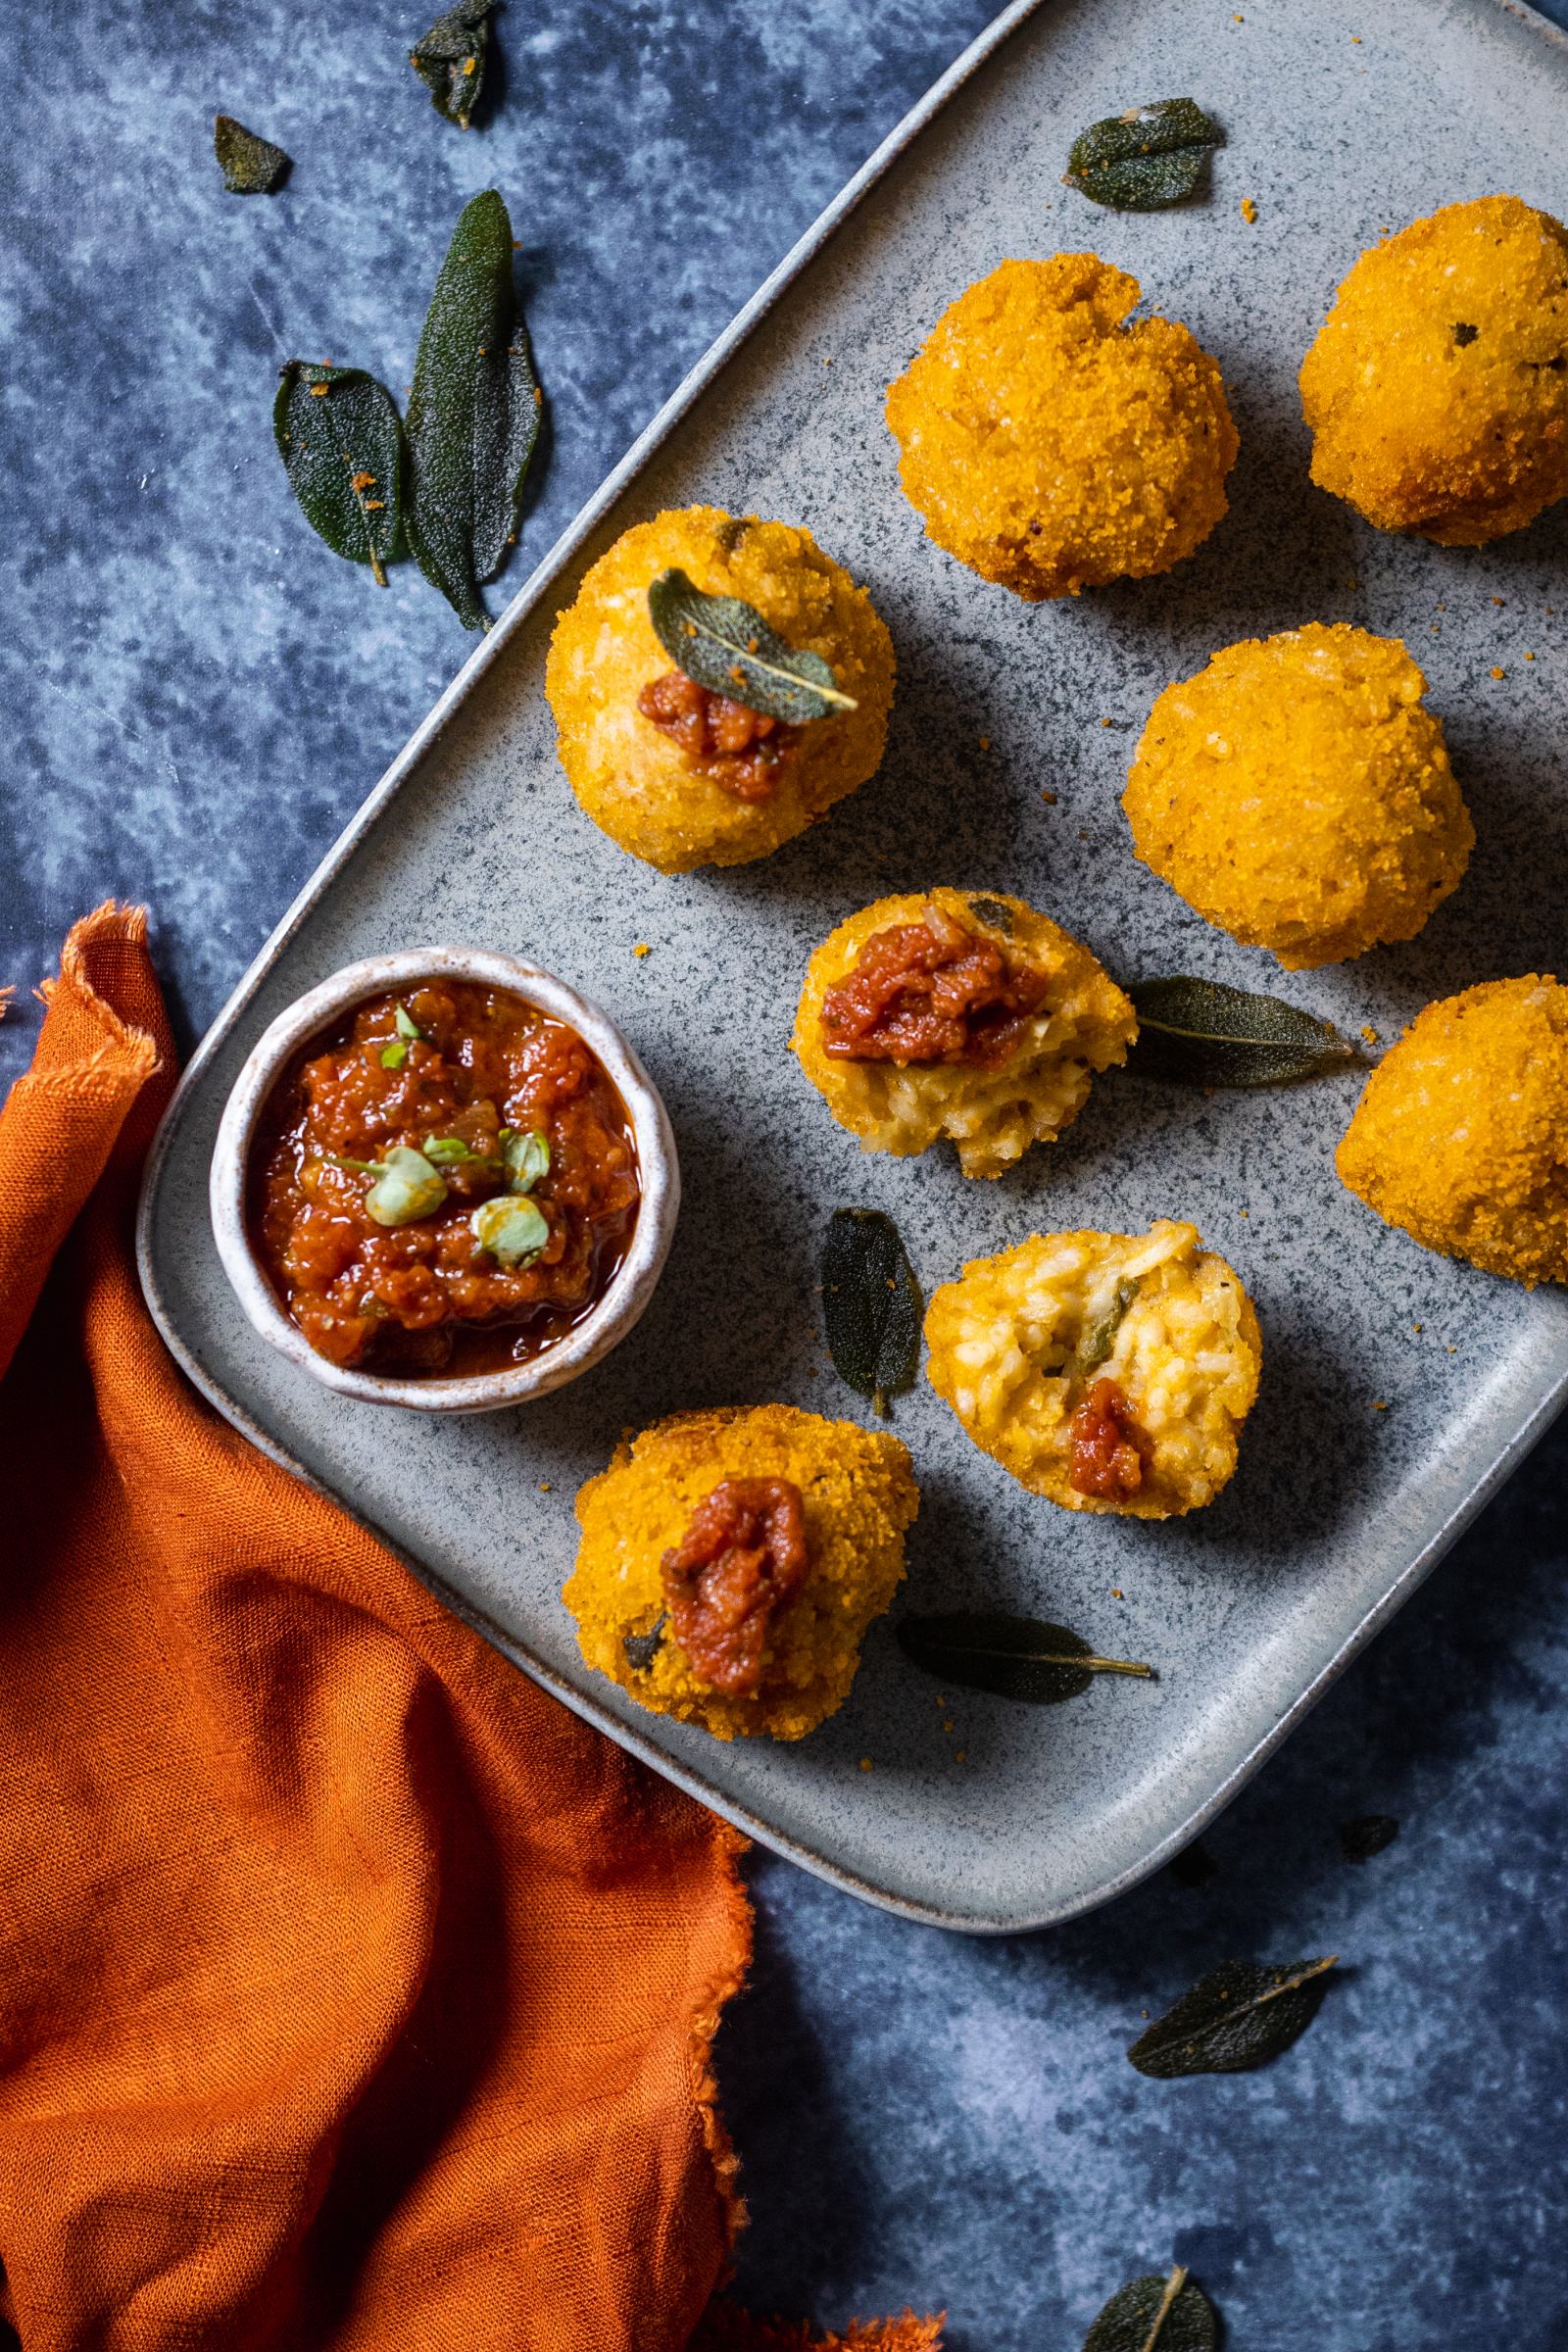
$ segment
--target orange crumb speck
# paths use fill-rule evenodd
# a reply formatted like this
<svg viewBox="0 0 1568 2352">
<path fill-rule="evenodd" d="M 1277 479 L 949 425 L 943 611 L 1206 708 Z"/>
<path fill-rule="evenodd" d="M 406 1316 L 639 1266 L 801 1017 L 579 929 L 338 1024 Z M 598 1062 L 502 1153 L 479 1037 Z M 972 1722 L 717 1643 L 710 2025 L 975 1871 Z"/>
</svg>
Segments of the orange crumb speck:
<svg viewBox="0 0 1568 2352">
<path fill-rule="evenodd" d="M 539 1481 L 539 1492 L 548 1494 L 551 1490 L 551 1482 L 547 1481 Z"/>
<path fill-rule="evenodd" d="M 1042 802 L 1049 806 L 1057 806 L 1057 794 L 1048 789 L 1042 788 L 1040 795 Z"/>
<path fill-rule="evenodd" d="M 634 944 L 633 953 L 634 956 L 640 959 L 650 955 L 651 951 L 650 945 L 644 941 Z"/>
<path fill-rule="evenodd" d="M 1244 220 L 1250 224 L 1255 223 L 1258 217 L 1255 201 L 1249 195 L 1241 200 L 1240 210 Z"/>
<path fill-rule="evenodd" d="M 1505 678 L 1506 673 L 1504 668 L 1494 664 L 1490 671 L 1491 677 L 1495 680 L 1501 680 Z"/>
<path fill-rule="evenodd" d="M 983 752 L 988 752 L 991 747 L 991 739 L 986 736 L 982 735 L 978 737 L 979 748 Z"/>
<path fill-rule="evenodd" d="M 967 1752 L 966 1748 L 960 1748 L 956 1751 L 955 1761 L 961 1764 L 967 1761 Z"/>
<path fill-rule="evenodd" d="M 365 506 L 366 513 L 373 513 L 383 511 L 386 502 L 371 500 L 366 500 Z"/>
<path fill-rule="evenodd" d="M 1360 1034 L 1364 1042 L 1370 1046 L 1379 1043 L 1379 1034 L 1373 1026 L 1365 1024 L 1361 1026 Z"/>
<path fill-rule="evenodd" d="M 1102 717 L 1100 722 L 1102 729 L 1109 729 L 1113 724 L 1113 720 L 1109 717 Z"/>
<path fill-rule="evenodd" d="M 311 385 L 309 390 L 312 397 L 326 398 L 330 388 L 326 383 Z"/>
<path fill-rule="evenodd" d="M 867 1756 L 862 1756 L 858 1762 L 858 1769 L 863 1772 L 869 1772 L 872 1768 L 872 1760 Z"/>
<path fill-rule="evenodd" d="M 1527 662 L 1534 662 L 1536 659 L 1536 654 L 1532 651 L 1526 651 L 1523 655 L 1523 660 Z"/>
<path fill-rule="evenodd" d="M 1388 1400 L 1376 1399 L 1372 1403 L 1372 1409 L 1378 1411 L 1386 1411 L 1388 1408 Z"/>
<path fill-rule="evenodd" d="M 1124 1598 L 1124 1593 L 1121 1589 L 1112 1588 L 1110 1591 L 1110 1597 L 1120 1600 Z"/>
</svg>

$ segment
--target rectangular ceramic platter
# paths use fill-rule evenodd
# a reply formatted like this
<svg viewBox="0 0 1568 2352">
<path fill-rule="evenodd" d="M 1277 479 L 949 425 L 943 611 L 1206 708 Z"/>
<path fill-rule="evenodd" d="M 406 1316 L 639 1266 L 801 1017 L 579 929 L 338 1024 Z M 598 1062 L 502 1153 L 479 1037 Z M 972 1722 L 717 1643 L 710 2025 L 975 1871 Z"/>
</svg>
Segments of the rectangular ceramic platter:
<svg viewBox="0 0 1568 2352">
<path fill-rule="evenodd" d="M 1377 534 L 1310 484 L 1295 373 L 1337 282 L 1380 229 L 1499 187 L 1568 215 L 1568 54 L 1542 22 L 1485 0 L 1378 0 L 1361 21 L 1327 1 L 1158 0 L 1051 0 L 999 21 L 760 296 L 507 614 L 292 912 L 202 1049 L 169 1122 L 143 1212 L 143 1279 L 170 1345 L 223 1412 L 365 1520 L 566 1703 L 770 1844 L 868 1898 L 956 1928 L 999 1931 L 1058 1921 L 1136 1882 L 1224 1802 L 1422 1575 L 1547 1421 L 1568 1386 L 1568 1298 L 1520 1290 L 1425 1253 L 1345 1194 L 1331 1164 L 1357 1082 L 1205 1098 L 1108 1074 L 1070 1132 L 998 1184 L 962 1181 L 945 1146 L 916 1162 L 859 1155 L 784 1051 L 801 971 L 814 943 L 862 903 L 939 881 L 1020 893 L 1081 934 L 1121 978 L 1187 970 L 1268 989 L 1387 1040 L 1428 1000 L 1484 977 L 1562 967 L 1568 845 L 1562 788 L 1565 509 L 1480 555 Z M 1110 1653 L 1155 1662 L 1157 1684 L 1109 1681 L 1054 1710 L 938 1690 L 874 1627 L 850 1703 L 804 1744 L 723 1743 L 642 1711 L 582 1666 L 558 1592 L 574 1556 L 573 1494 L 628 1428 L 693 1404 L 775 1400 L 865 1418 L 825 1359 L 815 1289 L 828 1211 L 858 1201 L 894 1212 L 927 1287 L 1033 1231 L 1187 1218 L 1243 1272 L 1265 1332 L 1265 1377 L 1234 1484 L 1214 1508 L 1162 1527 L 1065 1514 L 1011 1484 L 922 1383 L 895 1408 L 923 1491 L 903 1601 L 917 1608 L 993 1604 L 1063 1619 Z M 210 1239 L 205 1187 L 215 1124 L 236 1069 L 267 1021 L 350 958 L 432 941 L 480 944 L 536 957 L 603 1003 L 642 1052 L 674 1119 L 687 1192 L 675 1249 L 652 1311 L 607 1366 L 541 1403 L 494 1417 L 443 1421 L 337 1401 L 255 1339 L 229 1295 Z M 883 771 L 808 837 L 755 866 L 667 880 L 623 856 L 581 815 L 560 770 L 541 680 L 550 627 L 588 564 L 633 520 L 698 501 L 801 521 L 869 588 L 899 650 L 899 691 Z M 1296 978 L 1208 928 L 1132 858 L 1117 795 L 1153 695 L 1227 642 L 1314 619 L 1349 619 L 1405 639 L 1426 666 L 1480 837 L 1468 879 L 1412 946 Z M 1002 259 L 1092 247 L 1141 279 L 1147 306 L 1186 321 L 1221 365 L 1243 439 L 1226 522 L 1168 577 L 1031 609 L 936 551 L 901 496 L 882 394 L 946 304 Z M 1211 201 L 1147 217 L 1094 209 L 1058 178 L 1075 132 L 1130 103 L 1190 92 L 1227 125 Z"/>
</svg>

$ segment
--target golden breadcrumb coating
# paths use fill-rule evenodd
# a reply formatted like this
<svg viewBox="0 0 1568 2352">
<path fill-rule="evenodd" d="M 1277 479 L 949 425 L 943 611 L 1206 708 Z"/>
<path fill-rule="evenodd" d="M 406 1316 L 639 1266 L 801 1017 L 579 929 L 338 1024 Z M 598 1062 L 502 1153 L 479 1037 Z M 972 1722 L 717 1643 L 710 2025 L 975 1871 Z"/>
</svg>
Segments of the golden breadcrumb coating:
<svg viewBox="0 0 1568 2352">
<path fill-rule="evenodd" d="M 840 924 L 811 956 L 799 1004 L 791 1048 L 839 1123 L 859 1137 L 862 1150 L 903 1156 L 921 1152 L 945 1136 L 955 1142 L 965 1176 L 998 1177 L 1036 1142 L 1051 1142 L 1077 1117 L 1089 1094 L 1092 1074 L 1124 1061 L 1138 1031 L 1133 1004 L 1085 946 L 1018 898 L 940 888 L 882 899 Z M 1048 973 L 1052 986 L 1041 1009 L 1025 1021 L 1019 1041 L 1002 1062 L 909 1063 L 831 1058 L 824 1050 L 820 1013 L 827 990 L 853 968 L 873 934 L 921 922 L 931 907 L 998 946 L 1010 960 Z"/>
<path fill-rule="evenodd" d="M 1547 975 L 1482 983 L 1424 1008 L 1372 1073 L 1335 1159 L 1341 1181 L 1378 1214 L 1434 1251 L 1465 1258 L 1485 1270 L 1524 1282 L 1568 1281 L 1568 989 Z"/>
<path fill-rule="evenodd" d="M 1413 937 L 1462 878 L 1474 844 L 1474 831 L 1449 762 L 1440 722 L 1421 703 L 1427 680 L 1401 643 L 1345 624 L 1313 624 L 1264 640 L 1247 640 L 1216 652 L 1203 671 L 1161 692 L 1144 731 L 1122 800 L 1138 857 L 1209 921 L 1245 943 L 1270 949 L 1288 969 L 1311 967 Z"/>
<path fill-rule="evenodd" d="M 1303 414 L 1314 434 L 1311 477 L 1382 529 L 1416 531 L 1446 545 L 1480 545 L 1521 528 L 1568 491 L 1568 232 L 1558 220 L 1506 194 L 1445 207 L 1362 254 L 1344 281 L 1299 372 Z"/>
<path fill-rule="evenodd" d="M 1085 1230 L 1031 1238 L 998 1256 L 975 1260 L 933 1294 L 925 1320 L 929 1380 L 958 1416 L 970 1438 L 1026 1488 L 1068 1509 L 1162 1519 L 1205 1505 L 1221 1492 L 1237 1465 L 1238 1432 L 1255 1397 L 1262 1361 L 1258 1321 L 1239 1276 L 1220 1256 L 1204 1250 L 1193 1225 L 1160 1219 L 1143 1238 Z M 1113 1380 L 1152 1448 L 1138 1490 L 1114 1500 L 1080 1492 L 1069 1483 L 1074 1410 L 1097 1380 Z"/>
<path fill-rule="evenodd" d="M 1185 326 L 1156 317 L 1124 324 L 1141 294 L 1137 279 L 1083 252 L 1040 261 L 1007 260 L 954 301 L 887 398 L 886 420 L 902 447 L 901 481 L 935 542 L 979 573 L 1033 602 L 1168 569 L 1200 545 L 1228 510 L 1222 484 L 1240 449 L 1218 368 Z"/>
<path fill-rule="evenodd" d="M 832 1421 L 783 1405 L 692 1411 L 668 1417 L 618 1447 L 608 1469 L 583 1485 L 575 1505 L 582 1535 L 574 1572 L 562 1592 L 586 1660 L 654 1711 L 700 1724 L 719 1739 L 764 1734 L 793 1741 L 837 1710 L 851 1689 L 865 1629 L 887 1608 L 904 1573 L 904 1535 L 917 1514 L 919 1497 L 906 1447 L 892 1434 Z M 754 1695 L 728 1695 L 700 1680 L 667 1629 L 646 1669 L 634 1669 L 624 1650 L 626 1637 L 650 1634 L 664 1616 L 662 1556 L 680 1543 L 698 1507 L 722 1480 L 786 1479 L 799 1488 L 803 1500 L 808 1567 L 804 1588 L 772 1627 L 761 1685 Z"/>
<path fill-rule="evenodd" d="M 560 760 L 584 809 L 621 848 L 666 872 L 751 861 L 794 838 L 873 774 L 881 760 L 896 674 L 892 642 L 867 594 L 802 528 L 753 517 L 736 520 L 714 507 L 665 511 L 625 532 L 586 574 L 575 601 L 558 619 L 547 662 L 546 690 L 558 725 Z M 648 617 L 647 589 L 668 567 L 682 568 L 702 592 L 745 600 L 791 647 L 820 654 L 858 708 L 808 723 L 770 797 L 745 802 L 689 761 L 675 741 L 637 710 L 641 691 L 672 668 Z"/>
</svg>

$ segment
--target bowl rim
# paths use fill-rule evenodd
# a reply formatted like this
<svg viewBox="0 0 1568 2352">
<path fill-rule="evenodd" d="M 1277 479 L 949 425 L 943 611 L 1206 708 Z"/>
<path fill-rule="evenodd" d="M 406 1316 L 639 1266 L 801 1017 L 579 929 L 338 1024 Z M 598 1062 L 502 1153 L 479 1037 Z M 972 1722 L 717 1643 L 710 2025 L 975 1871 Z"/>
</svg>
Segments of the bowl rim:
<svg viewBox="0 0 1568 2352">
<path fill-rule="evenodd" d="M 596 1365 L 631 1331 L 652 1298 L 671 1247 L 680 1200 L 679 1166 L 673 1133 L 662 1099 L 630 1043 L 601 1007 L 546 968 L 500 951 L 435 945 L 367 956 L 342 967 L 289 1004 L 265 1029 L 237 1074 L 219 1122 L 209 1175 L 210 1214 L 219 1256 L 249 1323 L 283 1356 L 340 1396 L 425 1412 L 458 1413 L 496 1410 L 549 1394 Z M 259 1119 L 287 1065 L 312 1037 L 361 1003 L 416 982 L 445 979 L 479 981 L 512 993 L 572 1028 L 600 1060 L 627 1107 L 638 1157 L 641 1197 L 630 1248 L 604 1295 L 570 1332 L 525 1363 L 490 1372 L 444 1377 L 380 1374 L 334 1364 L 317 1352 L 284 1309 L 251 1246 L 244 1209 L 250 1152 Z"/>
</svg>

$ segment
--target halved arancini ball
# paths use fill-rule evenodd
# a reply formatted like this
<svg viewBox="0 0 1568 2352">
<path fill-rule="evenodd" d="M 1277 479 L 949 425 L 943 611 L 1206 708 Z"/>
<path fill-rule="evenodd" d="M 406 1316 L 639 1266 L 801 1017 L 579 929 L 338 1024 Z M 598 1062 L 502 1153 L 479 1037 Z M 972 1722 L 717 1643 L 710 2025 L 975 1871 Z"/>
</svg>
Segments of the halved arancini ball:
<svg viewBox="0 0 1568 2352">
<path fill-rule="evenodd" d="M 1062 253 L 1044 261 L 1007 260 L 954 301 L 887 398 L 886 420 L 900 444 L 902 485 L 935 542 L 982 576 L 1033 602 L 1168 569 L 1199 546 L 1228 510 L 1222 484 L 1240 449 L 1217 366 L 1185 326 L 1157 317 L 1126 322 L 1141 294 L 1138 280 L 1088 253 Z"/>
<path fill-rule="evenodd" d="M 1481 545 L 1523 527 L 1568 491 L 1568 232 L 1561 222 L 1509 194 L 1446 206 L 1362 253 L 1343 282 L 1299 372 L 1304 418 L 1314 432 L 1311 478 L 1384 530 L 1417 532 L 1446 545 Z"/>
<path fill-rule="evenodd" d="M 1532 975 L 1481 984 L 1427 1006 L 1385 1055 L 1369 1079 L 1336 1156 L 1337 1171 L 1347 1187 L 1387 1222 L 1404 1230 L 1425 1248 L 1526 1284 L 1568 1281 L 1568 989 L 1551 976 Z"/>
<path fill-rule="evenodd" d="M 1462 878 L 1474 844 L 1474 829 L 1451 770 L 1440 721 L 1421 703 L 1427 680 L 1401 643 L 1346 624 L 1312 624 L 1263 640 L 1246 640 L 1217 652 L 1196 677 L 1170 685 L 1156 698 L 1122 797 L 1137 856 L 1206 919 L 1245 944 L 1267 948 L 1289 969 L 1312 967 L 1413 937 Z"/>
<path fill-rule="evenodd" d="M 695 508 L 669 511 L 628 530 L 587 572 L 573 605 L 559 616 L 548 657 L 545 688 L 557 721 L 560 758 L 584 811 L 622 848 L 667 873 L 761 858 L 800 833 L 873 774 L 882 757 L 896 674 L 892 642 L 868 596 L 801 527 Z M 662 571 L 681 569 L 701 592 L 748 603 L 790 648 L 820 655 L 856 708 L 794 725 L 770 719 L 694 684 L 672 665 L 649 618 L 648 589 Z"/>
<path fill-rule="evenodd" d="M 840 924 L 811 956 L 799 1004 L 791 1048 L 838 1122 L 859 1137 L 862 1150 L 909 1156 L 945 1137 L 955 1142 L 965 1176 L 998 1177 L 1034 1143 L 1052 1141 L 1075 1118 L 1088 1096 L 1092 1073 L 1123 1061 L 1138 1030 L 1132 1004 L 1082 943 L 1017 898 L 940 888 L 882 899 Z"/>
<path fill-rule="evenodd" d="M 888 1606 L 904 1572 L 904 1538 L 920 1500 L 906 1447 L 893 1435 L 777 1405 L 694 1411 L 666 1418 L 618 1447 L 608 1469 L 583 1485 L 576 1504 L 582 1535 L 574 1572 L 563 1592 L 585 1659 L 652 1710 L 699 1724 L 721 1740 L 753 1734 L 797 1740 L 838 1709 L 852 1686 L 865 1630 Z"/>
<path fill-rule="evenodd" d="M 1259 1323 L 1240 1278 L 1221 1256 L 1204 1250 L 1193 1225 L 1160 1219 L 1143 1238 L 1089 1230 L 1034 1237 L 1000 1255 L 967 1263 L 960 1278 L 934 1291 L 925 1319 L 929 1381 L 957 1415 L 969 1437 L 1026 1488 L 1070 1510 L 1164 1519 L 1209 1504 L 1236 1469 L 1239 1431 L 1256 1396 L 1261 1362 Z"/>
</svg>

